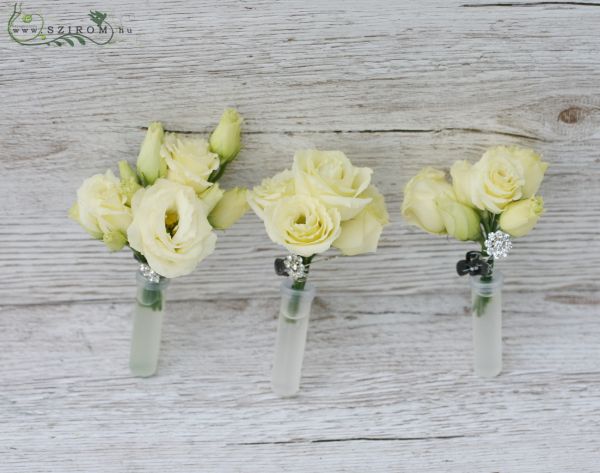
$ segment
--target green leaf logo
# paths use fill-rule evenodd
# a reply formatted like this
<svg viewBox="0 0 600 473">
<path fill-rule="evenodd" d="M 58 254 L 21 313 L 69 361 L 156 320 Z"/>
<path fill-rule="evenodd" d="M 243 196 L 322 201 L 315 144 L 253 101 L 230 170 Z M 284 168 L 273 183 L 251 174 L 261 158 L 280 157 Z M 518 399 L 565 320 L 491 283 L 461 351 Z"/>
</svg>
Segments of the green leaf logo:
<svg viewBox="0 0 600 473">
<path fill-rule="evenodd" d="M 90 11 L 89 16 L 94 23 L 99 27 L 101 27 L 103 23 L 107 16 L 107 15 L 108 14 L 97 11 Z"/>
<path fill-rule="evenodd" d="M 78 26 L 75 33 L 71 32 L 71 26 L 67 32 L 63 33 L 61 27 L 58 35 L 49 37 L 44 33 L 45 21 L 43 16 L 38 13 L 31 13 L 23 14 L 21 8 L 22 4 L 15 3 L 12 15 L 8 21 L 8 35 L 17 43 L 24 46 L 38 46 L 42 45 L 51 46 L 51 45 L 58 46 L 69 45 L 73 47 L 78 43 L 85 46 L 88 42 L 98 45 L 104 45 L 110 43 L 116 33 L 113 27 L 107 20 L 107 13 L 91 10 L 88 16 L 93 23 L 97 26 L 101 33 L 108 34 L 102 40 L 83 33 L 82 28 Z M 93 27 L 88 27 L 87 32 L 94 33 Z M 24 37 L 24 33 L 30 33 L 35 34 L 32 36 Z M 47 29 L 52 33 L 49 26 Z M 24 23 L 27 27 L 23 26 Z"/>
</svg>

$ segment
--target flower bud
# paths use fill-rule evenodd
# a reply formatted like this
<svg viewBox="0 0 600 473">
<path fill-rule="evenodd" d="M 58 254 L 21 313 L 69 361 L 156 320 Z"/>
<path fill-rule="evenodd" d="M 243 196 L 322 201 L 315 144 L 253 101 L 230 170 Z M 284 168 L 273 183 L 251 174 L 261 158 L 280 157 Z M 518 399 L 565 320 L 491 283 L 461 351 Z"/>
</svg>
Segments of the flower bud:
<svg viewBox="0 0 600 473">
<path fill-rule="evenodd" d="M 518 237 L 525 236 L 536 224 L 543 212 L 543 199 L 537 195 L 532 197 L 515 202 L 508 205 L 500 217 L 499 223 L 502 230 L 514 237 Z"/>
<path fill-rule="evenodd" d="M 241 148 L 241 128 L 243 120 L 239 113 L 234 109 L 230 108 L 225 110 L 221 117 L 220 121 L 218 125 L 211 135 L 209 139 L 211 151 L 218 154 L 222 165 L 232 161 L 237 155 Z"/>
<path fill-rule="evenodd" d="M 127 242 L 127 238 L 122 232 L 114 230 L 116 231 L 110 231 L 104 234 L 102 240 L 111 251 L 118 251 L 122 249 Z"/>
<path fill-rule="evenodd" d="M 452 187 L 446 180 L 444 172 L 430 167 L 427 167 L 422 170 L 408 182 L 404 190 L 404 199 L 402 205 L 402 216 L 410 223 L 418 226 L 429 233 L 436 234 L 445 234 L 446 232 L 444 221 L 436 204 L 436 198 L 441 197 L 455 199 L 454 191 Z"/>
<path fill-rule="evenodd" d="M 210 214 L 215 207 L 222 198 L 225 192 L 220 188 L 218 183 L 214 183 L 213 185 L 197 196 L 202 201 L 206 208 L 206 213 Z"/>
<path fill-rule="evenodd" d="M 462 241 L 471 240 L 477 241 L 481 236 L 480 219 L 478 214 L 474 209 L 455 200 L 442 197 L 436 198 L 436 204 L 445 226 L 448 235 Z"/>
<path fill-rule="evenodd" d="M 161 123 L 157 122 L 153 122 L 149 126 L 144 140 L 141 146 L 137 161 L 137 169 L 144 186 L 152 185 L 158 178 L 166 176 L 166 165 L 160 153 L 163 142 L 164 135 L 164 131 Z"/>
<path fill-rule="evenodd" d="M 209 222 L 213 228 L 220 229 L 226 229 L 230 227 L 245 214 L 249 207 L 246 196 L 248 190 L 241 188 L 234 188 L 225 192 L 222 198 L 221 198 L 208 217 Z"/>
<path fill-rule="evenodd" d="M 118 163 L 120 175 L 120 185 L 121 193 L 126 197 L 127 201 L 127 205 L 131 206 L 131 201 L 134 194 L 141 188 L 136 174 L 131 167 L 127 161 L 121 161 Z"/>
</svg>

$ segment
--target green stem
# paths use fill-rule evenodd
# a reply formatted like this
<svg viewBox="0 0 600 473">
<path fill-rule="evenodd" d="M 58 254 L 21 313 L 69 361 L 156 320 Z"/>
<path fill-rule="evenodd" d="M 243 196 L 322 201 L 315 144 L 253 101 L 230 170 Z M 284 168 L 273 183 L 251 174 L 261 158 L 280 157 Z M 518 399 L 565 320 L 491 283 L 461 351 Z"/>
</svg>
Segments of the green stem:
<svg viewBox="0 0 600 473">
<path fill-rule="evenodd" d="M 138 296 L 137 303 L 142 306 L 151 308 L 155 311 L 159 311 L 163 309 L 164 295 L 164 287 L 162 288 L 158 286 L 154 287 L 150 286 L 151 287 L 145 287 L 138 292 Z M 140 263 L 144 264 L 148 264 L 146 258 L 139 252 L 131 248 L 133 253 L 134 259 Z M 161 281 L 165 280 L 161 275 Z"/>
<path fill-rule="evenodd" d="M 293 293 L 290 299 L 288 306 L 288 316 L 284 319 L 289 323 L 296 323 L 295 318 L 298 311 L 301 297 L 301 294 Z M 295 291 L 303 291 L 305 287 L 307 280 L 310 268 L 310 264 L 315 255 L 307 257 L 302 257 L 303 263 L 306 268 L 306 277 L 301 280 L 297 280 L 292 283 L 291 289 Z"/>
<path fill-rule="evenodd" d="M 134 259 L 140 263 L 147 264 L 148 264 L 146 258 L 139 252 L 130 247 L 133 253 L 133 255 Z"/>
<path fill-rule="evenodd" d="M 486 254 L 485 240 L 486 240 L 488 234 L 497 230 L 497 226 L 496 215 L 486 211 L 481 213 L 481 220 L 483 228 L 482 238 L 484 238 L 480 241 L 482 254 Z M 491 296 L 485 296 L 478 294 L 473 302 L 473 308 L 477 316 L 479 317 L 484 314 L 485 309 L 491 300 Z M 490 271 L 488 275 L 481 276 L 480 281 L 484 283 L 491 283 L 493 279 L 494 259 L 490 256 L 487 261 L 490 266 Z"/>
<path fill-rule="evenodd" d="M 214 183 L 216 183 L 222 176 L 227 168 L 228 162 L 227 162 L 222 165 L 215 171 L 213 172 L 209 178 L 209 182 Z"/>
<path fill-rule="evenodd" d="M 142 300 L 138 300 L 139 304 L 145 307 L 150 307 L 154 311 L 161 311 L 163 307 L 164 296 L 162 289 L 151 289 L 145 288 L 141 291 L 140 298 Z"/>
</svg>

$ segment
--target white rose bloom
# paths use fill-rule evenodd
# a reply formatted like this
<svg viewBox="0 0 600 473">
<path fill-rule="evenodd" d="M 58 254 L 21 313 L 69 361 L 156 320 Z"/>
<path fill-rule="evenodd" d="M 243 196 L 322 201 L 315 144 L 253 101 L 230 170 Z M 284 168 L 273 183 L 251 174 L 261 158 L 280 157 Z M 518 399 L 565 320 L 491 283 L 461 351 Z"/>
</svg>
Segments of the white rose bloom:
<svg viewBox="0 0 600 473">
<path fill-rule="evenodd" d="M 213 252 L 217 238 L 208 222 L 206 206 L 196 195 L 192 188 L 164 179 L 158 179 L 153 186 L 141 190 L 136 193 L 132 201 L 133 221 L 127 231 L 130 246 L 144 256 L 152 269 L 164 277 L 173 278 L 191 273 L 201 261 Z"/>
<path fill-rule="evenodd" d="M 506 147 L 496 147 L 488 149 L 479 161 L 470 168 L 469 175 L 469 187 L 471 194 L 471 201 L 474 206 L 482 210 L 487 210 L 495 214 L 499 214 L 510 203 L 522 198 L 525 179 L 522 166 L 513 160 L 510 149 Z"/>
<path fill-rule="evenodd" d="M 263 179 L 260 185 L 256 186 L 248 192 L 247 199 L 248 203 L 259 218 L 264 219 L 264 212 L 265 208 L 283 198 L 294 194 L 294 178 L 291 170 L 285 170 L 272 177 Z"/>
<path fill-rule="evenodd" d="M 372 198 L 372 202 L 365 207 L 356 217 L 341 224 L 341 233 L 337 240 L 332 245 L 339 249 L 342 254 L 350 256 L 376 251 L 382 231 L 385 225 L 389 224 L 389 217 L 383 195 L 372 185 L 361 195 Z"/>
<path fill-rule="evenodd" d="M 267 232 L 272 241 L 283 246 L 291 252 L 306 257 L 327 251 L 340 234 L 340 214 L 335 208 L 328 208 L 318 199 L 308 196 L 295 196 L 283 198 L 274 204 L 265 208 L 264 221 Z"/>
<path fill-rule="evenodd" d="M 341 220 L 345 221 L 354 217 L 372 200 L 368 198 L 361 198 L 360 195 L 366 190 L 370 183 L 372 173 L 372 169 L 355 167 L 342 151 L 299 150 L 294 157 L 294 162 L 292 170 L 295 178 L 296 192 L 300 194 L 311 195 L 320 199 L 327 207 L 336 209 L 340 212 Z"/>
<path fill-rule="evenodd" d="M 499 220 L 500 228 L 514 237 L 521 237 L 527 235 L 534 227 L 537 223 L 543 212 L 543 199 L 538 196 L 535 196 L 525 199 L 509 204 L 501 215 Z"/>
<path fill-rule="evenodd" d="M 102 239 L 106 233 L 115 239 L 114 233 L 126 234 L 128 227 L 132 220 L 131 209 L 126 205 L 127 197 L 121 190 L 120 180 L 109 170 L 104 174 L 97 174 L 85 180 L 77 192 L 77 202 L 70 211 L 70 216 L 75 220 L 94 238 Z"/>
<path fill-rule="evenodd" d="M 548 167 L 548 163 L 541 161 L 541 155 L 531 149 L 516 146 L 504 147 L 501 146 L 494 149 L 498 152 L 502 152 L 506 153 L 511 161 L 520 168 L 522 174 L 524 179 L 524 184 L 522 190 L 522 198 L 529 198 L 536 194 L 539 189 L 545 173 Z"/>
<path fill-rule="evenodd" d="M 439 196 L 435 201 L 439 214 L 442 218 L 447 234 L 461 241 L 471 240 L 476 241 L 481 237 L 480 218 L 476 210 L 469 206 L 454 200 L 445 196 Z"/>
<path fill-rule="evenodd" d="M 220 163 L 218 155 L 210 151 L 208 142 L 204 139 L 173 133 L 167 133 L 160 151 L 167 168 L 167 179 L 192 187 L 198 195 L 213 185 L 208 180 L 213 171 L 218 169 Z"/>
<path fill-rule="evenodd" d="M 452 180 L 452 185 L 456 195 L 457 200 L 461 203 L 466 205 L 473 206 L 471 201 L 470 178 L 472 165 L 468 161 L 462 160 L 461 161 L 457 161 L 451 166 L 450 173 Z"/>
<path fill-rule="evenodd" d="M 404 191 L 404 199 L 402 205 L 402 216 L 410 223 L 418 226 L 427 232 L 434 234 L 446 234 L 446 229 L 443 217 L 435 200 L 448 199 L 456 200 L 454 191 L 452 187 L 446 180 L 445 172 L 429 167 L 423 169 L 406 184 Z"/>
</svg>

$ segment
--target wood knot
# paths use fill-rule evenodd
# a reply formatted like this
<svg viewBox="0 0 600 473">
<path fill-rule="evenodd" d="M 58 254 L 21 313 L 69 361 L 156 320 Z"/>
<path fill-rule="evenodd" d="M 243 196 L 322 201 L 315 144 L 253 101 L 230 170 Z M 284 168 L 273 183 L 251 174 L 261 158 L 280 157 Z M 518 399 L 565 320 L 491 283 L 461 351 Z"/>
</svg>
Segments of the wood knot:
<svg viewBox="0 0 600 473">
<path fill-rule="evenodd" d="M 571 124 L 577 123 L 579 121 L 585 116 L 585 110 L 581 108 L 576 106 L 572 106 L 564 110 L 559 113 L 558 120 L 564 123 Z"/>
</svg>

